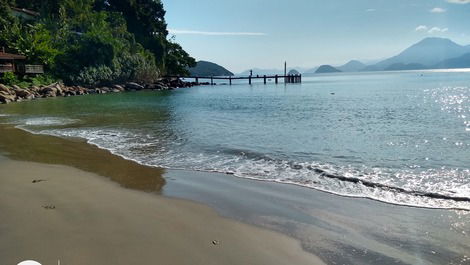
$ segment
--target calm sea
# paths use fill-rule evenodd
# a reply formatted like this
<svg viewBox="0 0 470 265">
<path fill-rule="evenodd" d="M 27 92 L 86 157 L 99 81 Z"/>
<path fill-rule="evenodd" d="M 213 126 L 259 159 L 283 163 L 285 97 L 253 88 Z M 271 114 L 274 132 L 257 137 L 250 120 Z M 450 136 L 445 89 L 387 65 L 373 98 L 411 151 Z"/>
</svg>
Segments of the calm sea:
<svg viewBox="0 0 470 265">
<path fill-rule="evenodd" d="M 143 164 L 168 168 L 232 173 L 238 177 L 293 184 L 352 197 L 364 197 L 397 204 L 425 207 L 470 209 L 470 72 L 447 71 L 437 72 L 426 71 L 420 72 L 369 73 L 320 75 L 303 79 L 303 84 L 268 84 L 256 83 L 251 86 L 243 82 L 232 85 L 203 86 L 167 92 L 142 92 L 50 99 L 0 106 L 0 119 L 36 133 L 85 138 L 90 143 Z"/>
</svg>

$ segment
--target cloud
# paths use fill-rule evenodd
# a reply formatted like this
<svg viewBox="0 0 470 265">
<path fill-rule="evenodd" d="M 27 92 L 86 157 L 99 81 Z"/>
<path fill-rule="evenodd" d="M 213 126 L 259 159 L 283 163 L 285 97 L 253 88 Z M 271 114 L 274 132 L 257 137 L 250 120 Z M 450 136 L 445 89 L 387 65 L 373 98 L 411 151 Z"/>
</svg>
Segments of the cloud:
<svg viewBox="0 0 470 265">
<path fill-rule="evenodd" d="M 428 27 L 424 25 L 418 25 L 420 26 L 416 27 L 415 31 L 427 31 L 428 29 Z"/>
<path fill-rule="evenodd" d="M 216 36 L 263 36 L 267 35 L 266 33 L 254 32 L 218 32 L 206 31 L 186 30 L 172 29 L 168 29 L 169 33 L 177 35 L 184 35 L 182 34 L 191 35 L 195 35 Z"/>
<path fill-rule="evenodd" d="M 448 30 L 448 28 L 433 27 L 431 28 L 425 25 L 420 25 L 414 29 L 416 30 L 414 31 L 421 32 L 426 32 L 430 34 L 443 33 L 447 32 Z"/>
<path fill-rule="evenodd" d="M 457 4 L 466 4 L 470 3 L 470 0 L 446 0 L 447 2 Z"/>
<path fill-rule="evenodd" d="M 366 9 L 366 12 L 374 12 L 377 10 L 373 8 L 369 8 L 371 9 Z"/>
<path fill-rule="evenodd" d="M 428 33 L 430 34 L 439 33 L 444 33 L 448 31 L 448 28 L 444 28 L 434 27 L 430 29 L 429 29 Z"/>
<path fill-rule="evenodd" d="M 441 7 L 436 7 L 430 10 L 431 13 L 442 13 L 446 12 L 446 9 L 440 8 Z"/>
</svg>

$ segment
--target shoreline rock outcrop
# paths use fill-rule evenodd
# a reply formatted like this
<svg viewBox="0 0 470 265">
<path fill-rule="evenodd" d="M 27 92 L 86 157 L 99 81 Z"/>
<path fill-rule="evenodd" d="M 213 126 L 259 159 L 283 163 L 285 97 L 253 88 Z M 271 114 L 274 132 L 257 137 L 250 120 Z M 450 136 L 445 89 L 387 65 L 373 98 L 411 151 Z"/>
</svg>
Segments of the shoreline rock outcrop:
<svg viewBox="0 0 470 265">
<path fill-rule="evenodd" d="M 33 86 L 26 88 L 21 88 L 17 85 L 7 86 L 0 83 L 0 103 L 6 104 L 14 102 L 18 102 L 42 98 L 55 97 L 65 97 L 92 94 L 120 93 L 129 91 L 152 90 L 158 91 L 171 90 L 178 88 L 183 88 L 195 86 L 197 83 L 189 82 L 185 82 L 178 78 L 164 78 L 152 84 L 139 84 L 134 82 L 130 82 L 123 84 L 116 84 L 109 87 L 88 88 L 80 86 L 66 86 L 62 83 L 55 83 L 45 86 Z"/>
</svg>

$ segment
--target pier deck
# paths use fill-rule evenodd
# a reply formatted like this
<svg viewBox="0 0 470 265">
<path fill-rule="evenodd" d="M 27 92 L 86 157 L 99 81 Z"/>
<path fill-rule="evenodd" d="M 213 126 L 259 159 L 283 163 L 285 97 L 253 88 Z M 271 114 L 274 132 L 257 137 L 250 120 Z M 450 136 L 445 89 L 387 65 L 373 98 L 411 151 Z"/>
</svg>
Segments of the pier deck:
<svg viewBox="0 0 470 265">
<path fill-rule="evenodd" d="M 283 79 L 285 83 L 302 83 L 302 75 L 273 75 L 241 76 L 187 76 L 189 77 L 181 76 L 169 76 L 167 77 L 174 78 L 194 79 L 197 84 L 201 79 L 210 80 L 210 84 L 214 86 L 214 80 L 228 80 L 231 86 L 233 80 L 248 80 L 249 84 L 252 84 L 252 80 L 259 79 L 263 79 L 265 85 L 268 80 L 274 79 L 274 81 L 277 85 L 279 83 L 279 79 Z"/>
</svg>

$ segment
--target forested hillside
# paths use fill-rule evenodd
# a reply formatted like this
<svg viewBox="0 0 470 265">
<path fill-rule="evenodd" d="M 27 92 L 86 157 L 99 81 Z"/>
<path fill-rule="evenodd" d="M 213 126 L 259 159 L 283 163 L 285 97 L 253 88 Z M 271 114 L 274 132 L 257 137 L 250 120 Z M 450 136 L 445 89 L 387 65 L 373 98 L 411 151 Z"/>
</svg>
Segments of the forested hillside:
<svg viewBox="0 0 470 265">
<path fill-rule="evenodd" d="M 0 0 L 0 47 L 5 47 L 8 52 L 25 55 L 28 63 L 44 65 L 48 76 L 62 80 L 67 84 L 74 84 L 86 86 L 97 86 L 130 81 L 143 82 L 152 82 L 160 76 L 167 74 L 171 75 L 186 74 L 187 68 L 195 65 L 195 60 L 168 36 L 164 7 L 160 0 Z M 19 16 L 13 12 L 19 8 L 39 13 L 30 19 Z"/>
</svg>

